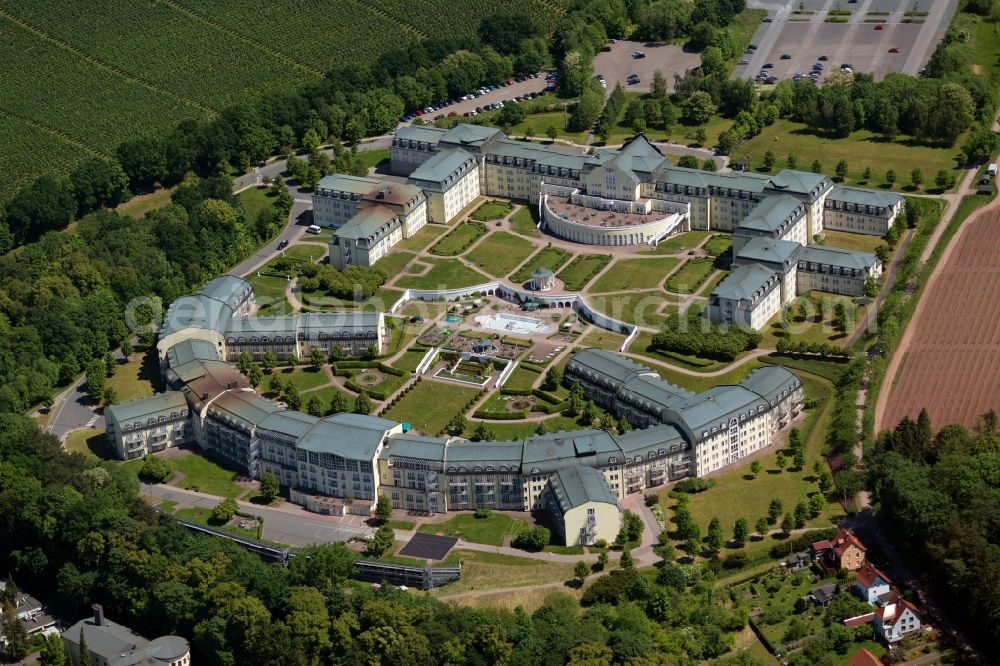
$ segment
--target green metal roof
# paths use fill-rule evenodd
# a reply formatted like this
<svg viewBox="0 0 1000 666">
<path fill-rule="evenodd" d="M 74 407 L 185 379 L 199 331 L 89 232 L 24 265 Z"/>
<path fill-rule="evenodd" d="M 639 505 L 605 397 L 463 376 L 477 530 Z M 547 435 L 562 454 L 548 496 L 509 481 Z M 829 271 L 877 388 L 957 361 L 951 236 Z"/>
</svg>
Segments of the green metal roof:
<svg viewBox="0 0 1000 666">
<path fill-rule="evenodd" d="M 828 246 L 810 245 L 801 247 L 798 254 L 798 260 L 850 269 L 869 270 L 879 262 L 874 254 L 853 250 Z"/>
<path fill-rule="evenodd" d="M 222 332 L 225 328 L 233 313 L 233 308 L 219 301 L 201 294 L 195 294 L 180 297 L 169 306 L 159 333 L 161 338 L 188 328 L 194 328 L 214 330 Z"/>
<path fill-rule="evenodd" d="M 421 142 L 435 144 L 448 132 L 445 129 L 427 125 L 407 125 L 396 130 L 395 137 L 410 141 Z"/>
<path fill-rule="evenodd" d="M 307 333 L 315 329 L 325 331 L 353 331 L 357 330 L 370 331 L 376 331 L 383 317 L 382 312 L 372 311 L 338 311 L 336 312 L 306 312 L 298 315 L 298 322 L 299 330 Z"/>
<path fill-rule="evenodd" d="M 259 422 L 258 428 L 277 432 L 297 439 L 303 437 L 320 419 L 314 416 L 293 410 L 279 410 L 267 416 Z"/>
<path fill-rule="evenodd" d="M 740 385 L 719 385 L 700 394 L 678 412 L 681 422 L 699 439 L 702 432 L 713 427 L 726 428 L 730 420 L 748 412 L 750 407 L 765 406 L 763 397 Z"/>
<path fill-rule="evenodd" d="M 657 376 L 644 375 L 634 377 L 625 382 L 620 389 L 619 395 L 630 403 L 647 411 L 658 412 L 681 403 L 685 400 L 691 398 L 693 394 L 677 386 L 670 384 Z"/>
<path fill-rule="evenodd" d="M 447 447 L 445 457 L 446 466 L 465 467 L 469 472 L 475 467 L 493 466 L 495 468 L 502 466 L 519 468 L 521 464 L 523 448 L 522 444 L 518 442 L 476 442 L 457 440 L 452 440 Z"/>
<path fill-rule="evenodd" d="M 801 382 L 797 376 L 785 367 L 767 365 L 756 369 L 745 379 L 739 383 L 743 387 L 761 396 L 772 405 L 777 400 L 801 385 Z"/>
<path fill-rule="evenodd" d="M 188 410 L 188 404 L 182 392 L 178 391 L 168 391 L 148 397 L 141 398 L 124 403 L 107 406 L 104 411 L 105 419 L 109 422 L 115 422 L 125 425 L 129 425 L 140 420 L 144 426 L 149 419 L 157 420 L 161 415 L 169 418 L 173 414 L 179 414 L 183 410 Z"/>
<path fill-rule="evenodd" d="M 415 459 L 430 462 L 443 463 L 445 458 L 446 439 L 439 437 L 427 437 L 407 432 L 391 435 L 388 446 L 382 451 L 379 457 L 385 459 L 396 457 Z"/>
<path fill-rule="evenodd" d="M 768 264 L 777 264 L 783 266 L 787 263 L 796 261 L 798 251 L 802 247 L 798 242 L 787 241 L 765 237 L 753 237 L 737 253 L 734 264 L 738 265 L 749 262 L 758 262 Z"/>
<path fill-rule="evenodd" d="M 316 189 L 324 189 L 355 194 L 361 196 L 367 194 L 383 182 L 373 178 L 336 173 L 323 177 L 317 184 Z"/>
<path fill-rule="evenodd" d="M 815 199 L 821 192 L 831 187 L 832 183 L 825 175 L 789 169 L 783 169 L 770 179 L 769 187 L 775 189 L 802 195 L 809 195 L 811 199 Z"/>
<path fill-rule="evenodd" d="M 573 509 L 591 502 L 602 502 L 617 506 L 617 500 L 610 490 L 602 473 L 594 468 L 581 465 L 572 465 L 557 471 L 549 477 L 550 490 L 558 503 L 563 514 Z"/>
<path fill-rule="evenodd" d="M 449 178 L 464 167 L 469 160 L 474 160 L 473 156 L 467 151 L 458 148 L 441 151 L 437 153 L 414 170 L 409 176 L 411 180 L 425 181 L 437 184 Z"/>
<path fill-rule="evenodd" d="M 168 366 L 173 367 L 197 360 L 220 360 L 220 356 L 215 344 L 209 341 L 191 338 L 170 347 L 167 351 Z"/>
<path fill-rule="evenodd" d="M 739 225 L 738 229 L 750 229 L 772 233 L 776 232 L 785 226 L 791 226 L 797 220 L 806 215 L 805 205 L 799 200 L 787 195 L 772 195 L 765 198 L 755 207 L 750 212 Z"/>
<path fill-rule="evenodd" d="M 827 198 L 828 201 L 837 201 L 859 205 L 892 208 L 902 202 L 903 197 L 897 194 L 841 185 L 834 185 Z"/>
<path fill-rule="evenodd" d="M 621 148 L 608 164 L 612 164 L 625 171 L 635 173 L 651 174 L 661 165 L 667 162 L 667 158 L 663 155 L 661 151 L 649 142 L 645 135 L 640 133 Z"/>
<path fill-rule="evenodd" d="M 655 374 L 652 370 L 621 355 L 599 348 L 586 348 L 575 353 L 565 368 L 569 374 L 577 374 L 596 382 L 611 386 L 618 387 L 634 377 L 644 374 Z"/>
<path fill-rule="evenodd" d="M 582 464 L 587 461 L 602 465 L 606 464 L 607 456 L 616 454 L 620 451 L 614 439 L 606 430 L 586 429 L 575 431 L 564 431 L 533 436 L 524 442 L 523 451 L 523 473 L 548 473 L 568 465 Z"/>
<path fill-rule="evenodd" d="M 673 424 L 664 424 L 642 429 L 629 431 L 615 436 L 623 454 L 628 457 L 639 456 L 646 457 L 650 452 L 658 455 L 660 451 L 665 450 L 668 454 L 672 445 L 679 445 L 682 451 L 688 449 L 689 445 L 682 432 Z"/>
<path fill-rule="evenodd" d="M 296 336 L 297 317 L 293 315 L 283 315 L 282 316 L 238 317 L 230 319 L 225 331 L 227 336 L 266 336 L 272 338 L 276 336 Z"/>
<path fill-rule="evenodd" d="M 378 238 L 387 234 L 400 225 L 398 215 L 390 209 L 381 205 L 373 205 L 361 209 L 342 226 L 334 232 L 334 237 L 356 240 Z"/>
<path fill-rule="evenodd" d="M 449 143 L 479 146 L 486 141 L 499 135 L 503 136 L 501 131 L 495 128 L 484 126 L 465 123 L 459 123 L 445 133 L 440 140 Z"/>
<path fill-rule="evenodd" d="M 329 453 L 348 459 L 371 461 L 388 431 L 397 426 L 397 422 L 366 415 L 341 413 L 319 420 L 299 442 L 297 448 L 318 453 Z"/>
<path fill-rule="evenodd" d="M 668 163 L 664 163 L 653 172 L 654 181 L 678 185 L 705 188 L 714 187 L 754 193 L 763 192 L 768 182 L 767 178 L 744 172 L 708 172 L 697 169 L 681 167 Z"/>
<path fill-rule="evenodd" d="M 235 309 L 238 303 L 245 298 L 248 292 L 252 291 L 252 285 L 244 279 L 230 275 L 222 275 L 208 281 L 197 293 L 218 301 Z"/>
<path fill-rule="evenodd" d="M 227 391 L 218 396 L 207 409 L 210 414 L 246 429 L 250 429 L 262 422 L 266 417 L 276 412 L 283 411 L 277 405 L 249 391 Z"/>
<path fill-rule="evenodd" d="M 734 300 L 753 299 L 760 295 L 770 280 L 774 279 L 774 286 L 778 285 L 778 277 L 774 270 L 759 264 L 753 263 L 741 266 L 735 269 L 718 285 L 712 293 L 713 296 Z"/>
</svg>

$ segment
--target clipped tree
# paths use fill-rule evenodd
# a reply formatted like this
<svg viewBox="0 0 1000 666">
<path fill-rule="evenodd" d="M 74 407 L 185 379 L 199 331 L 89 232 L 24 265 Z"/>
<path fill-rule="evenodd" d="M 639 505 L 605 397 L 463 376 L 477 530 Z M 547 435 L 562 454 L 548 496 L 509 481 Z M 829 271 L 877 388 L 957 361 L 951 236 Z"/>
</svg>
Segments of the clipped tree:
<svg viewBox="0 0 1000 666">
<path fill-rule="evenodd" d="M 171 471 L 169 466 L 163 459 L 151 454 L 146 454 L 143 458 L 143 462 L 138 475 L 144 480 L 160 483 L 164 482 L 170 475 Z"/>
<path fill-rule="evenodd" d="M 795 506 L 794 512 L 795 527 L 800 528 L 804 527 L 810 516 L 809 506 L 806 501 L 801 501 Z"/>
<path fill-rule="evenodd" d="M 718 552 L 724 545 L 725 541 L 720 521 L 717 517 L 713 517 L 710 521 L 706 537 L 706 544 L 709 550 L 713 552 Z"/>
<path fill-rule="evenodd" d="M 372 537 L 368 542 L 366 548 L 367 552 L 376 557 L 380 557 L 394 546 L 395 542 L 395 534 L 393 528 L 387 523 L 380 526 Z"/>
<path fill-rule="evenodd" d="M 299 411 L 302 406 L 302 399 L 296 386 L 290 382 L 285 386 L 284 399 L 290 410 Z"/>
<path fill-rule="evenodd" d="M 769 172 L 773 170 L 776 162 L 776 158 L 772 150 L 767 150 L 764 155 L 763 160 L 763 166 L 765 170 Z"/>
<path fill-rule="evenodd" d="M 774 524 L 783 511 L 783 505 L 780 499 L 776 498 L 771 500 L 768 510 L 768 517 L 771 524 Z"/>
<path fill-rule="evenodd" d="M 817 159 L 812 162 L 811 167 L 812 172 L 818 174 L 822 172 L 822 163 Z"/>
<path fill-rule="evenodd" d="M 835 174 L 841 181 L 845 180 L 848 173 L 848 165 L 845 159 L 841 159 L 835 166 Z"/>
<path fill-rule="evenodd" d="M 247 378 L 252 387 L 255 388 L 260 385 L 263 380 L 263 372 L 259 364 L 254 363 L 250 367 L 247 374 Z"/>
<path fill-rule="evenodd" d="M 795 519 L 792 513 L 785 513 L 780 528 L 785 535 L 789 535 L 795 527 Z"/>
<path fill-rule="evenodd" d="M 349 400 L 347 395 L 341 391 L 338 390 L 332 395 L 328 414 L 334 414 L 346 412 L 349 408 Z"/>
<path fill-rule="evenodd" d="M 320 398 L 318 395 L 313 395 L 309 400 L 306 406 L 306 412 L 313 416 L 320 417 L 324 415 L 324 407 Z"/>
<path fill-rule="evenodd" d="M 862 175 L 862 180 L 866 182 L 870 181 L 873 176 L 872 171 L 870 167 L 866 167 Z"/>
<path fill-rule="evenodd" d="M 767 534 L 769 525 L 768 524 L 768 519 L 765 517 L 761 517 L 757 519 L 754 527 L 756 532 L 763 538 Z"/>
<path fill-rule="evenodd" d="M 815 518 L 819 516 L 826 508 L 826 501 L 822 493 L 815 493 L 809 497 L 808 503 L 809 513 L 810 517 Z"/>
<path fill-rule="evenodd" d="M 376 502 L 375 513 L 375 517 L 381 525 L 387 523 L 391 520 L 393 510 L 391 502 L 388 496 L 383 495 L 379 495 Z"/>
<path fill-rule="evenodd" d="M 103 399 L 105 390 L 107 385 L 107 376 L 105 364 L 100 359 L 95 359 L 87 365 L 86 375 L 87 391 L 89 397 L 93 400 L 98 402 Z"/>
<path fill-rule="evenodd" d="M 542 388 L 547 391 L 553 391 L 557 390 L 561 383 L 563 378 L 563 374 L 561 368 L 553 367 L 548 370 L 543 381 Z"/>
<path fill-rule="evenodd" d="M 634 560 L 630 550 L 631 549 L 625 548 L 622 552 L 619 562 L 620 568 L 624 570 L 630 570 L 635 568 Z"/>
<path fill-rule="evenodd" d="M 259 484 L 260 494 L 265 503 L 270 503 L 276 499 L 280 493 L 280 485 L 276 476 L 270 472 L 266 472 L 261 475 Z"/>
<path fill-rule="evenodd" d="M 759 475 L 762 469 L 762 465 L 759 460 L 755 460 L 751 462 L 750 469 L 752 475 L 755 479 Z"/>
<path fill-rule="evenodd" d="M 314 347 L 310 353 L 310 366 L 318 370 L 322 368 L 327 359 L 326 355 L 321 349 Z"/>
<path fill-rule="evenodd" d="M 371 413 L 372 409 L 372 404 L 368 396 L 366 391 L 362 390 L 355 399 L 354 409 L 354 413 L 367 415 Z"/>
<path fill-rule="evenodd" d="M 897 177 L 896 170 L 890 169 L 886 171 L 884 180 L 888 184 L 891 189 L 896 181 Z"/>
<path fill-rule="evenodd" d="M 775 460 L 775 464 L 779 471 L 783 470 L 787 464 L 787 458 L 785 454 L 782 450 L 779 450 L 776 455 Z"/>
<path fill-rule="evenodd" d="M 733 529 L 733 541 L 741 545 L 745 543 L 749 535 L 749 527 L 748 522 L 745 518 L 741 517 L 735 521 Z"/>
<path fill-rule="evenodd" d="M 921 185 L 924 181 L 923 177 L 922 172 L 919 168 L 914 168 L 911 172 L 911 182 L 915 189 L 919 189 Z"/>
<path fill-rule="evenodd" d="M 598 556 L 596 564 L 596 571 L 602 571 L 607 567 L 609 559 L 608 553 L 605 551 L 601 551 Z"/>
<path fill-rule="evenodd" d="M 796 469 L 800 471 L 804 469 L 806 462 L 805 452 L 803 448 L 797 448 L 793 453 L 793 464 Z"/>
<path fill-rule="evenodd" d="M 269 373 L 277 366 L 278 361 L 277 357 L 273 351 L 269 351 L 265 353 L 262 359 L 262 364 L 264 369 Z"/>
<path fill-rule="evenodd" d="M 585 561 L 578 561 L 574 567 L 574 578 L 580 587 L 582 586 L 590 572 L 590 568 Z"/>
</svg>

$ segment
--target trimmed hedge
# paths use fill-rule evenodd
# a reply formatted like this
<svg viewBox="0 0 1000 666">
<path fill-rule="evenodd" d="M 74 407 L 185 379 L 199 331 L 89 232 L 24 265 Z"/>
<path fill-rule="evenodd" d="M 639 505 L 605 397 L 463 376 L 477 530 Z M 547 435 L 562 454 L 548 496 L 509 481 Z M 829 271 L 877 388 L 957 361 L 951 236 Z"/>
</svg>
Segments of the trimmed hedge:
<svg viewBox="0 0 1000 666">
<path fill-rule="evenodd" d="M 500 392 L 502 395 L 519 396 L 529 396 L 533 395 L 533 389 L 515 389 L 501 388 Z"/>
<path fill-rule="evenodd" d="M 495 412 L 478 410 L 473 414 L 473 418 L 497 420 L 521 420 L 525 419 L 529 416 L 529 412 L 527 410 L 523 410 L 516 412 Z"/>
</svg>

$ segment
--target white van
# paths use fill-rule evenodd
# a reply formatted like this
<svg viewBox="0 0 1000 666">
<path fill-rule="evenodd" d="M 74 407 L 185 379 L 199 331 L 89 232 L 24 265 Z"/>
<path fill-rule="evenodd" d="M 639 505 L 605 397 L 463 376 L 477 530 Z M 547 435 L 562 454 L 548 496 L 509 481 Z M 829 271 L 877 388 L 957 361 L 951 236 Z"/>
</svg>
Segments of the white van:
<svg viewBox="0 0 1000 666">
<path fill-rule="evenodd" d="M 317 225 L 311 225 L 306 229 L 306 233 L 315 234 L 319 234 L 321 231 L 321 227 Z"/>
</svg>

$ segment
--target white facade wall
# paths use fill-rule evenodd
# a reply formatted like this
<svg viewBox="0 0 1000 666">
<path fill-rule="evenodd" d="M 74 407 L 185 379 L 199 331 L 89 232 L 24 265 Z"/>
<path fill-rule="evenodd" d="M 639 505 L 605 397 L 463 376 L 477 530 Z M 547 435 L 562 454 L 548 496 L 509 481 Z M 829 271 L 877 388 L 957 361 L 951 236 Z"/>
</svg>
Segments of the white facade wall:
<svg viewBox="0 0 1000 666">
<path fill-rule="evenodd" d="M 768 446 L 771 440 L 772 427 L 771 412 L 765 411 L 741 421 L 732 418 L 728 429 L 721 430 L 698 443 L 695 447 L 695 475 L 700 476 L 734 463 L 752 453 Z"/>
</svg>

